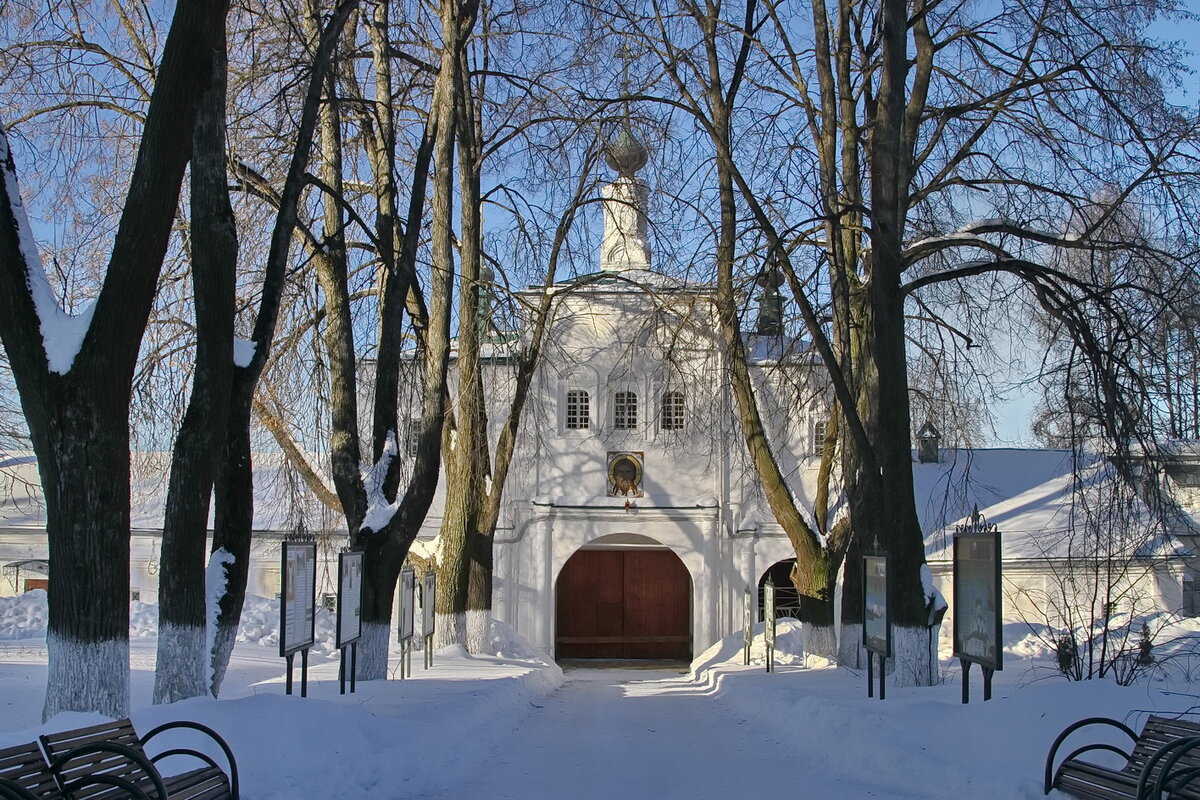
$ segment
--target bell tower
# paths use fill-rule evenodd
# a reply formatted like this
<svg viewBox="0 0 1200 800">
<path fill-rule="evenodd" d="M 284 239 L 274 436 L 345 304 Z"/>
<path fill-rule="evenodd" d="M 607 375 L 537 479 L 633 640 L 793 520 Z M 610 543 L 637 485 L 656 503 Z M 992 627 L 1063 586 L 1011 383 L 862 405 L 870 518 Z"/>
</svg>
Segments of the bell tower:
<svg viewBox="0 0 1200 800">
<path fill-rule="evenodd" d="M 623 45 L 617 55 L 625 61 L 622 79 L 622 92 L 625 104 L 625 113 L 618 132 L 605 147 L 606 164 L 617 173 L 617 177 L 602 188 L 604 229 L 600 252 L 600 266 L 603 271 L 649 270 L 651 262 L 646 211 L 649 187 L 635 175 L 648 162 L 649 149 L 637 139 L 631 127 L 628 103 L 629 92 L 628 63 L 633 56 L 628 47 Z"/>
</svg>

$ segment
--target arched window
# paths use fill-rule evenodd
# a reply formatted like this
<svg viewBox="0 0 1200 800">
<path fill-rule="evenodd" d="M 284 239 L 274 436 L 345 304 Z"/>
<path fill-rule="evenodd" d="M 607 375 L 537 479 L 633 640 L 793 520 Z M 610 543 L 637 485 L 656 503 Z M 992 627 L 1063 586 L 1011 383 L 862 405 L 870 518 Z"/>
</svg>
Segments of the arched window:
<svg viewBox="0 0 1200 800">
<path fill-rule="evenodd" d="M 660 429 L 665 430 L 681 430 L 684 426 L 684 396 L 681 391 L 671 390 L 663 393 L 660 420 Z"/>
<path fill-rule="evenodd" d="M 824 448 L 827 428 L 827 424 L 825 420 L 817 420 L 812 423 L 811 456 L 822 456 L 824 452 Z"/>
<path fill-rule="evenodd" d="M 636 428 L 638 420 L 637 405 L 637 396 L 635 392 L 629 391 L 617 391 L 614 396 L 614 427 L 619 430 L 631 430 Z"/>
<path fill-rule="evenodd" d="M 580 389 L 571 389 L 566 392 L 566 412 L 565 425 L 566 429 L 588 429 L 590 425 L 590 405 L 588 391 Z"/>
</svg>

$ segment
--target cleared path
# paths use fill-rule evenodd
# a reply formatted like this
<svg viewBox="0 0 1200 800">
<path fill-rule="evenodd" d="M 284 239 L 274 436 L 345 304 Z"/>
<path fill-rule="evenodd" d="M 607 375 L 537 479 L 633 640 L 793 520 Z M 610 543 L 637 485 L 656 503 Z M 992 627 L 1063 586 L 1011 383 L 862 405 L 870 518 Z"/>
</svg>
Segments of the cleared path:
<svg viewBox="0 0 1200 800">
<path fill-rule="evenodd" d="M 628 670 L 572 670 L 567 673 L 568 682 L 521 718 L 512 721 L 512 729 L 497 736 L 484 759 L 447 792 L 429 797 L 511 800 L 637 800 L 644 798 L 738 798 L 754 797 L 899 798 L 884 791 L 835 776 L 825 775 L 773 731 L 761 730 L 677 673 Z"/>
</svg>

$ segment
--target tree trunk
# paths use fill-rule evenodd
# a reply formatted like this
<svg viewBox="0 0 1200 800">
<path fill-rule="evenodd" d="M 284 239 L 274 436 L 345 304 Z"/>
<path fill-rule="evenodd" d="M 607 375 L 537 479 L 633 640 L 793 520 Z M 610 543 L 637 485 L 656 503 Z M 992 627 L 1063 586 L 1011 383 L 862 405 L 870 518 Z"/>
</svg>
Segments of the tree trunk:
<svg viewBox="0 0 1200 800">
<path fill-rule="evenodd" d="M 44 721 L 63 711 L 88 711 L 116 717 L 128 714 L 129 692 L 128 638 L 129 604 L 129 445 L 126 408 L 129 399 L 118 384 L 106 390 L 92 382 L 86 389 L 71 375 L 61 380 L 53 398 L 40 398 L 53 404 L 51 419 L 30 419 L 31 434 L 38 457 L 46 505 L 50 568 L 49 608 L 47 641 L 49 668 Z"/>
<path fill-rule="evenodd" d="M 870 176 L 873 205 L 871 233 L 872 250 L 867 301 L 870 307 L 869 352 L 872 374 L 862 389 L 868 393 L 869 418 L 863 420 L 874 446 L 880 476 L 869 475 L 853 509 L 855 525 L 867 548 L 869 537 L 876 536 L 889 558 L 896 685 L 928 685 L 931 679 L 927 601 L 921 582 L 924 548 L 913 496 L 904 306 L 900 285 L 904 267 L 903 246 L 912 144 L 905 137 L 908 62 L 907 51 L 907 7 L 904 0 L 883 0 L 881 70 L 873 132 L 870 143 Z M 860 517 L 870 515 L 873 525 L 861 526 Z"/>
<path fill-rule="evenodd" d="M 239 628 L 248 577 L 253 518 L 253 480 L 249 429 L 256 386 L 269 357 L 280 305 L 293 235 L 297 224 L 297 209 L 305 183 L 307 167 L 318 116 L 322 87 L 331 62 L 333 50 L 349 15 L 357 7 L 357 0 L 342 0 L 323 30 L 317 46 L 288 172 L 280 198 L 264 275 L 261 298 L 252 336 L 255 351 L 248 365 L 234 369 L 223 458 L 215 486 L 215 525 L 209 578 L 224 585 L 218 601 L 217 620 L 208 622 L 213 626 L 211 641 L 211 693 L 217 697 Z"/>
<path fill-rule="evenodd" d="M 153 702 L 164 703 L 206 694 L 210 686 L 206 654 L 205 557 L 209 510 L 216 465 L 222 451 L 233 371 L 234 300 L 237 236 L 227 188 L 225 134 L 226 60 L 223 30 L 213 54 L 213 81 L 201 105 L 195 129 L 191 175 L 192 232 L 191 238 L 197 341 L 196 362 L 191 397 L 174 446 L 164 521 L 159 586 L 159 631 Z"/>
<path fill-rule="evenodd" d="M 415 539 L 431 503 L 438 482 L 450 346 L 450 327 L 454 273 L 452 216 L 453 190 L 454 102 L 456 47 L 450 44 L 443 50 L 441 68 L 435 81 L 431 119 L 414 169 L 412 201 L 400 267 L 407 270 L 415 259 L 420 204 L 427 175 L 426 153 L 433 152 L 434 176 L 432 235 L 433 268 L 429 288 L 428 322 L 422 342 L 422 377 L 420 426 L 412 480 L 390 521 L 379 531 L 364 532 L 362 544 L 364 551 L 363 638 L 360 642 L 359 678 L 366 679 L 386 678 L 389 632 L 396 582 L 411 543 Z M 446 43 L 456 41 L 455 3 L 444 3 L 441 10 L 442 26 Z"/>
<path fill-rule="evenodd" d="M 90 316 L 67 323 L 45 278 L 18 192 L 15 168 L 5 135 L 0 128 L 0 337 L 8 354 L 37 456 L 46 502 L 51 579 L 48 635 L 49 669 L 44 718 L 68 710 L 124 716 L 128 709 L 129 478 L 128 415 L 133 372 L 168 242 L 184 171 L 189 156 L 196 109 L 210 76 L 212 43 L 227 11 L 221 2 L 178 6 L 171 25 L 103 287 Z M 69 324 L 83 328 L 83 340 L 76 353 L 45 345 L 42 335 Z"/>
<path fill-rule="evenodd" d="M 228 419 L 223 456 L 215 483 L 215 515 L 210 570 L 213 580 L 224 582 L 223 590 L 215 593 L 218 600 L 215 619 L 206 620 L 211 627 L 209 650 L 210 668 L 209 690 L 214 697 L 218 696 L 237 636 L 248 580 L 254 510 L 253 487 L 253 470 L 249 432 L 250 420 L 250 399 L 256 382 L 247 369 L 238 369 Z"/>
</svg>

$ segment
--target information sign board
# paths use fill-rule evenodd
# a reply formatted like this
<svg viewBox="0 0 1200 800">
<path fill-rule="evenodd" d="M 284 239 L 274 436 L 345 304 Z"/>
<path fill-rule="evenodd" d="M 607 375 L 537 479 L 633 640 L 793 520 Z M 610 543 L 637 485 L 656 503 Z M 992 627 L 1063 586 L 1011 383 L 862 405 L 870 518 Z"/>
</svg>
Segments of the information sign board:
<svg viewBox="0 0 1200 800">
<path fill-rule="evenodd" d="M 763 587 L 764 595 L 763 610 L 764 631 L 765 641 L 768 648 L 773 648 L 776 640 L 776 587 L 769 579 Z"/>
<path fill-rule="evenodd" d="M 423 622 L 423 636 L 429 638 L 434 634 L 436 590 L 436 580 L 434 571 L 430 568 L 424 575 L 424 580 L 422 600 Z"/>
<path fill-rule="evenodd" d="M 361 622 L 363 559 L 363 551 L 339 553 L 338 613 L 336 637 L 337 647 L 342 648 L 358 640 L 361 635 Z"/>
<path fill-rule="evenodd" d="M 744 643 L 748 647 L 753 643 L 754 602 L 752 592 L 749 586 L 747 586 L 744 595 L 743 622 L 743 627 Z"/>
<path fill-rule="evenodd" d="M 405 566 L 400 573 L 400 585 L 399 592 L 400 606 L 398 636 L 398 642 L 404 643 L 410 641 L 414 635 L 415 597 L 415 574 L 412 566 Z"/>
<path fill-rule="evenodd" d="M 288 542 L 284 541 L 282 550 L 281 581 L 280 655 L 285 657 L 298 651 L 310 648 L 315 641 L 315 628 L 316 542 Z"/>
<path fill-rule="evenodd" d="M 1000 533 L 990 526 L 985 531 L 981 525 L 972 530 L 955 531 L 953 547 L 953 656 L 962 660 L 973 662 L 994 670 L 1002 670 L 1001 625 L 1002 612 L 1001 581 Z"/>
<path fill-rule="evenodd" d="M 864 648 L 885 657 L 891 655 L 891 633 L 889 601 L 888 561 L 886 556 L 863 556 L 863 601 L 864 617 L 863 626 Z"/>
</svg>

